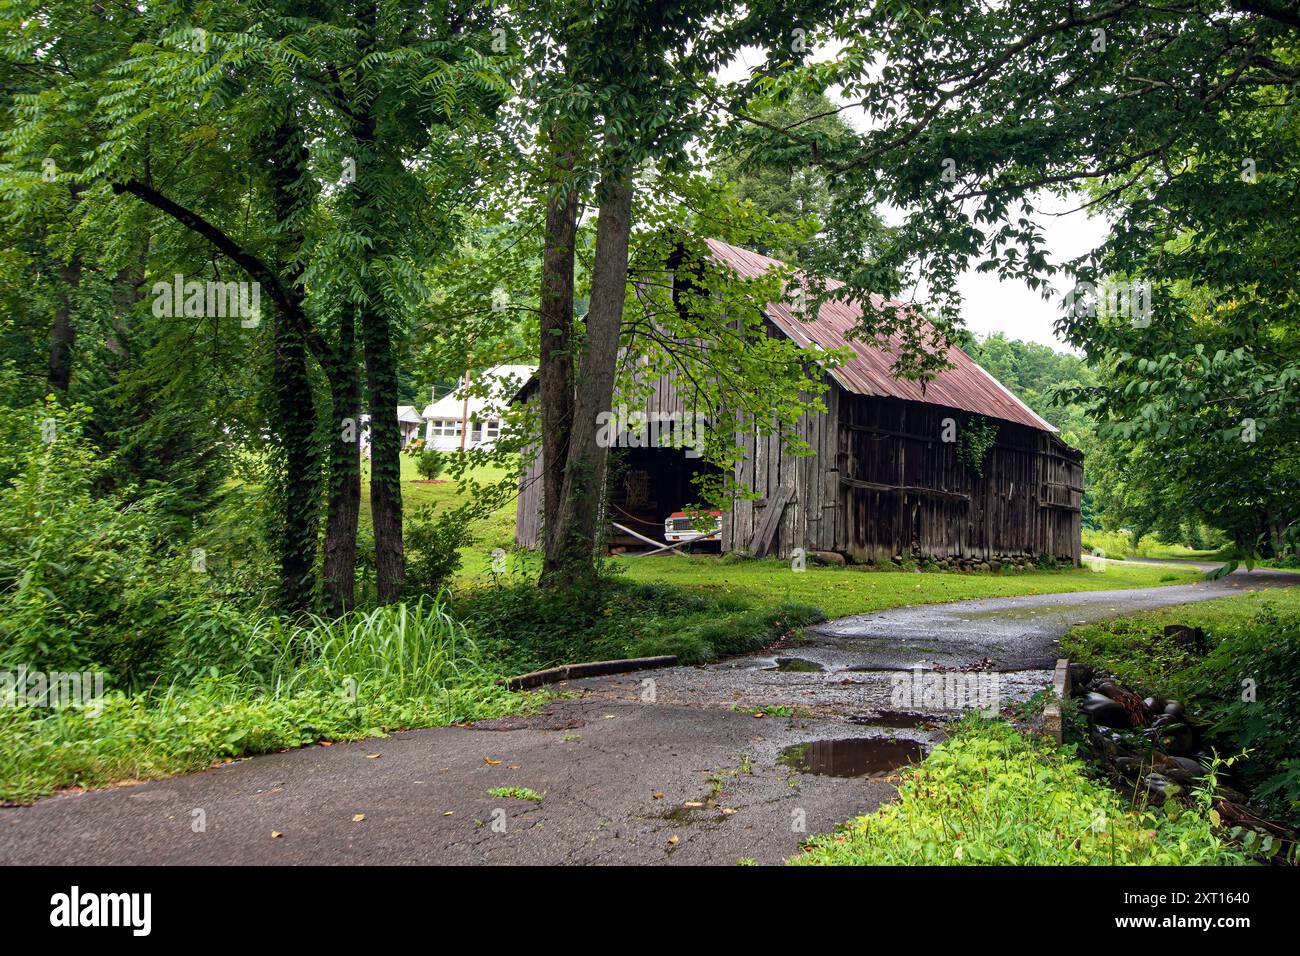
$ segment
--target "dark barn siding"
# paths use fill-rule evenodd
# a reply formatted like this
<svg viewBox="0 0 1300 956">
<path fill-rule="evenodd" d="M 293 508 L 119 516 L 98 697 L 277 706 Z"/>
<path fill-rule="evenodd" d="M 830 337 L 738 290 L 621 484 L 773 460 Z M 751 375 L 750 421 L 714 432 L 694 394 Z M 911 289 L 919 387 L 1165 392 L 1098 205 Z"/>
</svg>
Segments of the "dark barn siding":
<svg viewBox="0 0 1300 956">
<path fill-rule="evenodd" d="M 942 406 L 855 395 L 835 386 L 824 397 L 828 413 L 805 417 L 799 424 L 799 434 L 815 451 L 803 459 L 784 452 L 777 437 L 742 436 L 747 453 L 738 474 L 761 498 L 734 504 L 724 534 L 723 550 L 764 550 L 754 533 L 764 526 L 764 510 L 783 500 L 782 487 L 790 489 L 776 537 L 769 550 L 788 557 L 795 548 L 841 552 L 857 561 L 888 562 L 893 556 L 985 560 L 1008 556 L 1047 555 L 1077 563 L 1080 549 L 1081 456 L 1050 433 L 999 420 L 997 441 L 986 457 L 982 477 L 958 461 L 956 444 L 941 441 L 945 417 L 964 422 L 966 414 Z"/>
<path fill-rule="evenodd" d="M 979 475 L 958 460 L 956 444 L 941 441 L 945 418 L 955 418 L 959 429 L 967 414 L 943 406 L 851 394 L 834 383 L 821 397 L 828 411 L 803 417 L 795 427 L 812 452 L 801 457 L 786 450 L 779 435 L 762 437 L 753 431 L 737 437 L 745 449 L 736 477 L 758 495 L 758 500 L 738 500 L 724 513 L 722 550 L 763 551 L 789 557 L 795 548 L 839 552 L 858 562 L 888 562 L 895 556 L 977 561 L 1045 555 L 1077 563 L 1080 555 L 1082 456 L 1051 433 L 996 419 L 998 434 Z M 517 542 L 526 548 L 539 545 L 540 457 L 523 477 L 517 511 Z M 755 537 L 774 502 L 783 507 L 775 532 L 766 544 Z M 651 401 L 651 409 L 680 410 L 679 398 L 668 389 Z"/>
</svg>

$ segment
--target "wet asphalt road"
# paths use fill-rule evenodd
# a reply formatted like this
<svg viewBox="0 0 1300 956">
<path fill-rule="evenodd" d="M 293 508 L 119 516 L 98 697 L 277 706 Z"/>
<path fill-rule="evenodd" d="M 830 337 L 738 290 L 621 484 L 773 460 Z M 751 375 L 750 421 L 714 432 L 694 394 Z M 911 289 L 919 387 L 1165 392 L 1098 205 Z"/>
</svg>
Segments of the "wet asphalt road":
<svg viewBox="0 0 1300 956">
<path fill-rule="evenodd" d="M 744 857 L 775 863 L 797 852 L 802 840 L 889 800 L 894 790 L 890 776 L 843 778 L 797 772 L 777 762 L 781 748 L 810 741 L 867 737 L 934 742 L 942 732 L 936 724 L 891 729 L 878 720 L 898 669 L 918 664 L 959 667 L 990 657 L 1001 674 L 1003 700 L 1026 697 L 1046 685 L 1057 638 L 1070 624 L 1164 605 L 1209 599 L 1239 590 L 1300 583 L 1300 576 L 1256 571 L 1208 583 L 1143 590 L 1021 597 L 902 609 L 825 624 L 806 640 L 768 653 L 702 668 L 673 668 L 566 683 L 559 688 L 581 696 L 552 702 L 542 714 L 465 727 L 411 731 L 384 738 L 263 756 L 168 780 L 49 798 L 29 807 L 0 809 L 0 864 L 692 863 L 731 864 Z M 540 803 L 487 793 L 499 787 L 526 787 L 543 795 Z M 777 662 L 792 657 L 823 670 L 777 671 Z M 763 707 L 799 708 L 799 716 L 753 715 Z"/>
<path fill-rule="evenodd" d="M 1240 570 L 1220 580 L 1165 587 L 1002 598 L 913 607 L 840 619 L 813 629 L 814 643 L 800 649 L 799 656 L 831 668 L 904 669 L 938 663 L 948 665 L 990 659 L 995 670 L 1051 669 L 1057 657 L 1057 639 L 1072 626 L 1173 604 L 1189 603 L 1226 596 L 1244 590 L 1300 584 L 1300 574 L 1261 569 L 1251 572 Z M 1196 562 L 1206 570 L 1218 565 Z"/>
</svg>

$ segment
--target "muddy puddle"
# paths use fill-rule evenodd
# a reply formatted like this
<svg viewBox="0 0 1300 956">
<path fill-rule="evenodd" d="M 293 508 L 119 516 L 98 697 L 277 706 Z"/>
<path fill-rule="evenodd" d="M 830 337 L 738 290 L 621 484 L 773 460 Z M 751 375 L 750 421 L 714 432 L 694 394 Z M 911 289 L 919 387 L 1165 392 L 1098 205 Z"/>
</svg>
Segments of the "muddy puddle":
<svg viewBox="0 0 1300 956">
<path fill-rule="evenodd" d="M 917 741 L 882 738 L 848 738 L 842 739 L 813 741 L 784 748 L 778 756 L 777 763 L 803 773 L 843 777 L 853 777 L 885 775 L 906 764 L 919 762 L 925 756 L 925 746 Z"/>
<path fill-rule="evenodd" d="M 848 718 L 854 724 L 895 729 L 912 729 L 917 728 L 930 729 L 951 718 L 932 714 L 908 711 L 880 710 L 853 715 Z"/>
<path fill-rule="evenodd" d="M 804 672 L 809 673 L 822 672 L 826 669 L 820 664 L 813 661 L 795 657 L 778 657 L 776 661 L 776 670 L 783 672 Z"/>
</svg>

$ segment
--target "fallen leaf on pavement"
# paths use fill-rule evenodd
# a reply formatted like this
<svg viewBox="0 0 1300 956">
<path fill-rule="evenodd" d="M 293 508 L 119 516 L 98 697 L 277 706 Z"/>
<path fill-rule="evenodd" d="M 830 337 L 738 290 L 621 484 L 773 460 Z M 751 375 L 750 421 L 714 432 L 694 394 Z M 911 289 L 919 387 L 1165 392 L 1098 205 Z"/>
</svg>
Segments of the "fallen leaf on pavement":
<svg viewBox="0 0 1300 956">
<path fill-rule="evenodd" d="M 271 835 L 272 839 L 278 839 L 282 838 L 283 834 L 279 831 L 272 831 Z"/>
<path fill-rule="evenodd" d="M 502 760 L 493 759 L 485 756 L 484 760 L 485 764 L 493 766 L 501 764 Z"/>
<path fill-rule="evenodd" d="M 361 813 L 358 813 L 353 815 L 352 822 L 361 822 L 365 820 L 365 814 Z"/>
</svg>

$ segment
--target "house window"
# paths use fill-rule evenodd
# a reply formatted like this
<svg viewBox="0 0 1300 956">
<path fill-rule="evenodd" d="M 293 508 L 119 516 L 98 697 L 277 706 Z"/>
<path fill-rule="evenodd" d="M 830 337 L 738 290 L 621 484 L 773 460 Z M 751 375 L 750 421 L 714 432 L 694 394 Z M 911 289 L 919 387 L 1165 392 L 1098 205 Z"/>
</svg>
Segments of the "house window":
<svg viewBox="0 0 1300 956">
<path fill-rule="evenodd" d="M 500 434 L 500 420 L 489 420 L 487 423 L 487 439 L 492 440 L 498 438 Z"/>
<path fill-rule="evenodd" d="M 431 420 L 432 435 L 442 437 L 456 437 L 460 435 L 462 422 L 459 420 Z"/>
</svg>

